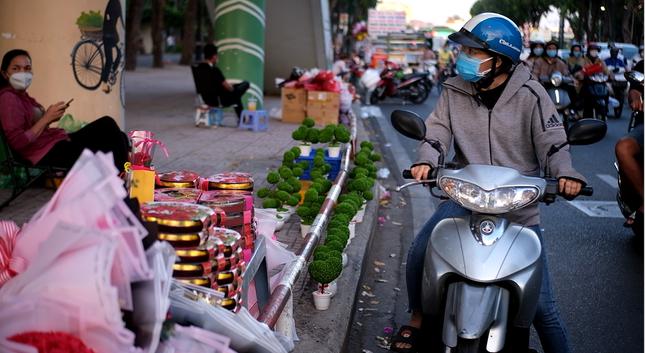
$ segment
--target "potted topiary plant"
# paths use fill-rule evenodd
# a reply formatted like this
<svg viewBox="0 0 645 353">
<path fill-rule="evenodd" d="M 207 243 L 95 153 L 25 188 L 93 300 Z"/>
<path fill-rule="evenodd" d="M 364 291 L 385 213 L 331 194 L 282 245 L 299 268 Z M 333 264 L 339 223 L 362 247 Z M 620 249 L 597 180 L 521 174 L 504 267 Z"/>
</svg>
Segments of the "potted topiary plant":
<svg viewBox="0 0 645 353">
<path fill-rule="evenodd" d="M 317 290 L 312 293 L 314 301 L 314 304 L 317 310 L 327 310 L 330 304 L 332 293 L 326 290 L 329 284 L 341 275 L 342 269 L 342 264 L 330 257 L 323 260 L 314 260 L 309 266 L 308 270 L 313 280 L 319 283 Z"/>
<path fill-rule="evenodd" d="M 338 158 L 340 154 L 341 143 L 348 143 L 351 137 L 350 133 L 344 125 L 329 124 L 325 128 L 320 131 L 319 138 L 320 142 L 328 144 L 327 150 L 329 158 Z"/>
<path fill-rule="evenodd" d="M 309 156 L 311 152 L 311 145 L 319 142 L 319 130 L 314 127 L 315 123 L 314 119 L 308 118 L 304 118 L 302 125 L 292 132 L 292 138 L 297 141 L 300 141 L 300 145 L 298 147 L 300 150 L 300 156 Z"/>
</svg>

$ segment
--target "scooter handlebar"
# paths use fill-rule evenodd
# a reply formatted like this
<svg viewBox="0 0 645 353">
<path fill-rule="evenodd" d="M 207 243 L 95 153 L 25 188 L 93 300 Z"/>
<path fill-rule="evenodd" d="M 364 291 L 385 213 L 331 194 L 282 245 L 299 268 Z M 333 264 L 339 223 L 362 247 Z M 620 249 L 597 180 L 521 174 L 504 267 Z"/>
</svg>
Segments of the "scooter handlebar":
<svg viewBox="0 0 645 353">
<path fill-rule="evenodd" d="M 580 196 L 593 196 L 593 187 L 589 186 L 586 186 L 582 188 L 579 193 Z"/>
<path fill-rule="evenodd" d="M 414 177 L 409 169 L 406 169 L 402 171 L 402 177 L 405 179 L 414 179 Z"/>
</svg>

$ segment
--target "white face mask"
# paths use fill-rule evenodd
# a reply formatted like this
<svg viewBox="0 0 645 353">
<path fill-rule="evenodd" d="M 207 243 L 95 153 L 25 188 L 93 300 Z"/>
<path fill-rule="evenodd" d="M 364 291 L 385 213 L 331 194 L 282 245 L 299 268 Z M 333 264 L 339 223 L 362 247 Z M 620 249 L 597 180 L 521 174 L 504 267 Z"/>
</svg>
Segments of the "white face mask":
<svg viewBox="0 0 645 353">
<path fill-rule="evenodd" d="M 591 50 L 589 53 L 590 56 L 595 58 L 596 57 L 598 56 L 598 51 L 596 50 Z"/>
<path fill-rule="evenodd" d="M 23 91 L 27 89 L 30 85 L 32 81 L 33 76 L 31 72 L 19 72 L 11 75 L 9 79 L 9 83 L 14 89 Z"/>
</svg>

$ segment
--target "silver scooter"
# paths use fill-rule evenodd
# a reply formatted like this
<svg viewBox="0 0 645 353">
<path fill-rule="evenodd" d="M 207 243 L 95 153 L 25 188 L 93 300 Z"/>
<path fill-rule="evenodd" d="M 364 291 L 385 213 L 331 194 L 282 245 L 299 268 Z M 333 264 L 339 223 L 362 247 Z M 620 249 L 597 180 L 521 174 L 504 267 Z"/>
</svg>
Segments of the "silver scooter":
<svg viewBox="0 0 645 353">
<path fill-rule="evenodd" d="M 444 153 L 439 142 L 427 139 L 425 122 L 413 112 L 396 110 L 391 117 L 392 124 L 397 131 L 407 137 L 428 143 L 440 153 L 438 164 L 427 180 L 411 182 L 397 188 L 397 192 L 411 185 L 428 184 L 434 197 L 433 188 L 437 187 L 455 202 L 472 211 L 473 215 L 445 219 L 439 222 L 431 234 L 426 251 L 422 281 L 423 314 L 443 321 L 441 336 L 441 347 L 432 347 L 436 352 L 457 353 L 498 352 L 528 353 L 529 329 L 536 311 L 541 284 L 543 266 L 540 260 L 541 246 L 538 236 L 533 230 L 506 220 L 505 214 L 539 202 L 552 203 L 556 199 L 558 184 L 546 169 L 544 178 L 524 176 L 514 169 L 489 165 L 468 165 L 463 167 L 450 163 L 444 163 Z M 595 143 L 604 137 L 607 127 L 604 122 L 592 119 L 581 119 L 570 126 L 567 143 L 552 147 L 547 158 L 568 144 L 579 145 Z M 580 194 L 590 196 L 593 192 L 592 187 L 584 187 Z M 411 172 L 407 170 L 402 173 L 404 178 L 412 178 Z"/>
</svg>

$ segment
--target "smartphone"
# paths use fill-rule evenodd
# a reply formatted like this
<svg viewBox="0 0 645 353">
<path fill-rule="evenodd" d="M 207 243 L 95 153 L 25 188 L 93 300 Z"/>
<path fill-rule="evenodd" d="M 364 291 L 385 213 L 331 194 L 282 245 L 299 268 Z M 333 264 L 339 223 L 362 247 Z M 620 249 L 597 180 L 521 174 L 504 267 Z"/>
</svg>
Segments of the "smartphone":
<svg viewBox="0 0 645 353">
<path fill-rule="evenodd" d="M 70 104 L 70 103 L 75 99 L 73 98 L 69 100 L 66 104 L 67 108 Z"/>
</svg>

